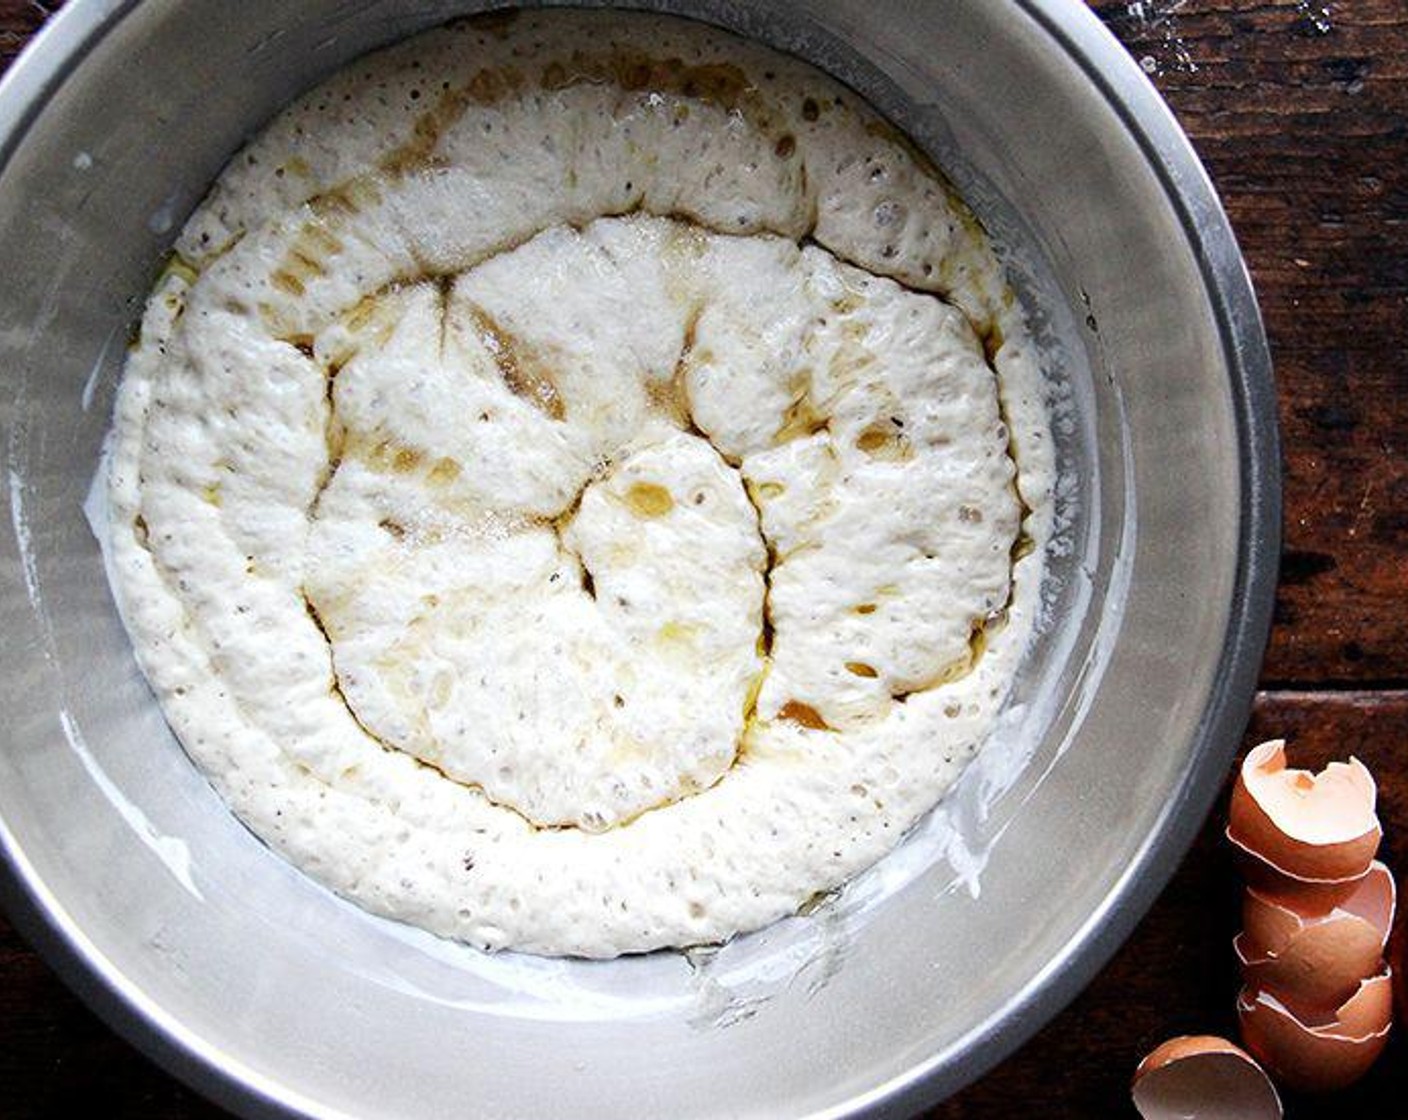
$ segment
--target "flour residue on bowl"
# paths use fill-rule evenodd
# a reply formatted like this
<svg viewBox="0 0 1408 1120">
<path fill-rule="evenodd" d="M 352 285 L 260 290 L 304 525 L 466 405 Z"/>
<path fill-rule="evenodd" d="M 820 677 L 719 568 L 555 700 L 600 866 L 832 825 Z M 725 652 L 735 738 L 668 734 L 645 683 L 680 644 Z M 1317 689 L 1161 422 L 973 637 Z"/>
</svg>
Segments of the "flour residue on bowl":
<svg viewBox="0 0 1408 1120">
<path fill-rule="evenodd" d="M 141 663 L 182 743 L 249 827 L 307 872 L 370 909 L 485 948 L 596 956 L 718 941 L 783 917 L 878 860 L 932 807 L 992 731 L 1036 620 L 1052 503 L 1051 437 L 1033 344 L 984 232 L 936 169 L 850 91 L 795 60 L 682 20 L 567 12 L 455 23 L 358 62 L 296 103 L 234 160 L 185 228 L 151 299 L 119 395 L 110 488 L 115 585 Z"/>
</svg>

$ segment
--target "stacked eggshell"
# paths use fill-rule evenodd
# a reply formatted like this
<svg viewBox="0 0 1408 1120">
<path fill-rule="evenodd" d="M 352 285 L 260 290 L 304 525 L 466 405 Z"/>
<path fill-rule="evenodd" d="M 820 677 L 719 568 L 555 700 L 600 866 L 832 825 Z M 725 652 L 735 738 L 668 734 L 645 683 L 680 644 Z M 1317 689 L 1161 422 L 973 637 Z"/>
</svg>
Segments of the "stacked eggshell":
<svg viewBox="0 0 1408 1120">
<path fill-rule="evenodd" d="M 1318 774 L 1287 768 L 1284 740 L 1254 747 L 1244 761 L 1234 790 L 1227 833 L 1248 884 L 1243 903 L 1243 929 L 1233 942 L 1245 982 L 1236 1004 L 1245 1050 L 1214 1036 L 1183 1036 L 1164 1043 L 1142 1061 L 1134 1077 L 1133 1100 L 1145 1120 L 1280 1120 L 1283 1111 L 1275 1089 L 1258 1060 L 1285 1086 L 1306 1092 L 1341 1088 L 1363 1076 L 1385 1047 L 1393 1011 L 1392 970 L 1383 957 L 1397 902 L 1394 878 L 1376 856 L 1382 833 L 1376 813 L 1376 788 L 1371 775 L 1357 760 L 1332 763 Z M 1400 930 L 1390 956 L 1401 964 L 1404 938 Z"/>
<path fill-rule="evenodd" d="M 1363 1075 L 1384 1049 L 1392 1017 L 1392 971 L 1383 958 L 1396 904 L 1394 878 L 1375 858 L 1382 834 L 1376 811 L 1376 784 L 1359 761 L 1333 762 L 1317 774 L 1287 767 L 1284 742 L 1277 739 L 1254 748 L 1244 760 L 1232 798 L 1227 834 L 1247 880 L 1242 931 L 1233 942 L 1245 982 L 1236 1004 L 1244 1045 L 1284 1085 L 1307 1092 L 1343 1088 Z"/>
</svg>

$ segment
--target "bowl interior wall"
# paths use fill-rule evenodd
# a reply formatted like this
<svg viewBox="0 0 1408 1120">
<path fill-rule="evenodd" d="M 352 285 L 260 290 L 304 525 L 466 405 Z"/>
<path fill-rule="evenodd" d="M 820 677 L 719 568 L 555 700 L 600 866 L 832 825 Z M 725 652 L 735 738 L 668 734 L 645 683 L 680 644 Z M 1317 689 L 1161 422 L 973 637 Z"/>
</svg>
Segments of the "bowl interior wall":
<svg viewBox="0 0 1408 1120">
<path fill-rule="evenodd" d="M 670 4 L 807 56 L 862 90 L 940 158 L 1002 240 L 1065 395 L 1057 436 L 1071 489 L 1066 555 L 1052 558 L 1052 624 L 1025 667 L 1007 757 L 1016 777 L 979 767 L 921 845 L 953 826 L 984 862 L 975 897 L 953 860 L 929 857 L 883 866 L 837 904 L 738 941 L 708 963 L 668 954 L 601 964 L 482 956 L 370 917 L 321 890 L 268 852 L 229 815 L 173 739 L 134 665 L 84 512 L 131 326 L 173 234 L 238 144 L 292 96 L 364 50 L 476 6 L 460 4 L 247 1 L 137 4 L 70 69 L 0 173 L 0 249 L 13 266 L 0 275 L 0 362 L 11 519 L 0 531 L 0 692 L 10 724 L 0 735 L 0 816 L 14 861 L 99 971 L 153 1022 L 242 1081 L 320 1112 L 368 1117 L 557 1114 L 568 1100 L 576 1117 L 798 1115 L 879 1098 L 922 1065 L 932 1073 L 919 1098 L 960 1086 L 999 1051 L 974 1049 L 987 1034 L 1026 1035 L 1025 1004 L 1107 913 L 1162 821 L 1181 811 L 1234 602 L 1245 510 L 1240 435 L 1225 344 L 1184 217 L 1106 96 L 1020 3 L 966 0 L 922 12 L 901 0 Z"/>
</svg>

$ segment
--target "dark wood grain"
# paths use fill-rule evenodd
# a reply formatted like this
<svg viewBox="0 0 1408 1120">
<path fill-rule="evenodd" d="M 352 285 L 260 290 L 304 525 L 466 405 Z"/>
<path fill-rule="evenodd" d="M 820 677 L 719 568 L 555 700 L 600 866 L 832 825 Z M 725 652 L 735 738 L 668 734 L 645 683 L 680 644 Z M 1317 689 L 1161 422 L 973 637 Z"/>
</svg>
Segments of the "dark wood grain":
<svg viewBox="0 0 1408 1120">
<path fill-rule="evenodd" d="M 1149 71 L 1191 135 L 1225 202 L 1257 285 L 1276 364 L 1286 467 L 1286 549 L 1276 623 L 1252 726 L 1243 745 L 1281 734 L 1293 740 L 1299 761 L 1315 764 L 1354 752 L 1379 778 L 1386 859 L 1408 869 L 1408 367 L 1408 1 L 1402 0 L 1123 0 L 1091 5 Z M 1123 949 L 1076 1003 L 1012 1059 L 931 1114 L 931 1120 L 1069 1119 L 1129 1115 L 1128 1079 L 1140 1055 L 1170 1033 L 1236 1032 L 1231 1006 L 1238 985 L 1229 948 L 1238 912 L 1237 880 L 1220 835 L 1220 804 L 1172 883 Z M 158 1070 L 98 1022 L 0 919 L 0 1119 L 99 1115 L 112 1120 L 208 1120 L 226 1115 Z M 1345 1094 L 1288 1102 L 1291 1117 L 1408 1116 L 1408 1044 L 1398 1038 L 1367 1080 Z M 0 63 L 4 65 L 56 4 L 0 0 Z"/>
<path fill-rule="evenodd" d="M 5 0 L 0 6 L 0 69 L 7 67 L 29 39 L 50 15 L 60 7 L 60 3 L 40 3 L 35 0 Z"/>
<path fill-rule="evenodd" d="M 1402 0 L 1255 3 L 1248 0 L 1145 0 L 1094 6 L 1163 90 L 1211 172 L 1235 228 L 1257 286 L 1276 367 L 1286 470 L 1285 550 L 1277 618 L 1263 679 L 1282 686 L 1408 682 L 1408 391 L 1408 115 L 1408 5 Z"/>
</svg>

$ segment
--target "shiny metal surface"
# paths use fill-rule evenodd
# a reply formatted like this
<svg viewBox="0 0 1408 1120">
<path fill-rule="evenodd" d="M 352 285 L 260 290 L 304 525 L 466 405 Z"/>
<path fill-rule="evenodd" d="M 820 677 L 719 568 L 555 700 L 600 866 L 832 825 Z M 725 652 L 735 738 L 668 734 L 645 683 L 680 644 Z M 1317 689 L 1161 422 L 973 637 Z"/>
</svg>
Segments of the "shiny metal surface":
<svg viewBox="0 0 1408 1120">
<path fill-rule="evenodd" d="M 953 1092 L 1015 1048 L 1070 999 L 1121 941 L 1174 869 L 1218 788 L 1247 712 L 1269 620 L 1278 544 L 1279 479 L 1269 359 L 1243 263 L 1208 182 L 1172 118 L 1136 66 L 1076 0 L 962 0 L 926 7 L 899 0 L 704 0 L 633 4 L 693 13 L 810 57 L 872 97 L 953 170 L 985 219 L 1012 246 L 1019 287 L 1035 307 L 1064 399 L 1057 436 L 1069 479 L 1067 555 L 1052 559 L 1053 623 L 1026 667 L 1005 740 L 904 850 L 821 910 L 735 942 L 711 959 L 668 954 L 604 964 L 481 956 L 369 917 L 303 879 L 238 826 L 178 748 L 135 669 L 84 513 L 129 329 L 169 239 L 230 153 L 288 98 L 363 50 L 482 4 L 327 0 L 72 0 L 0 86 L 0 310 L 0 398 L 7 516 L 0 523 L 0 841 L 5 908 L 88 1001 L 172 1070 L 245 1116 L 516 1117 L 903 1115 Z"/>
</svg>

